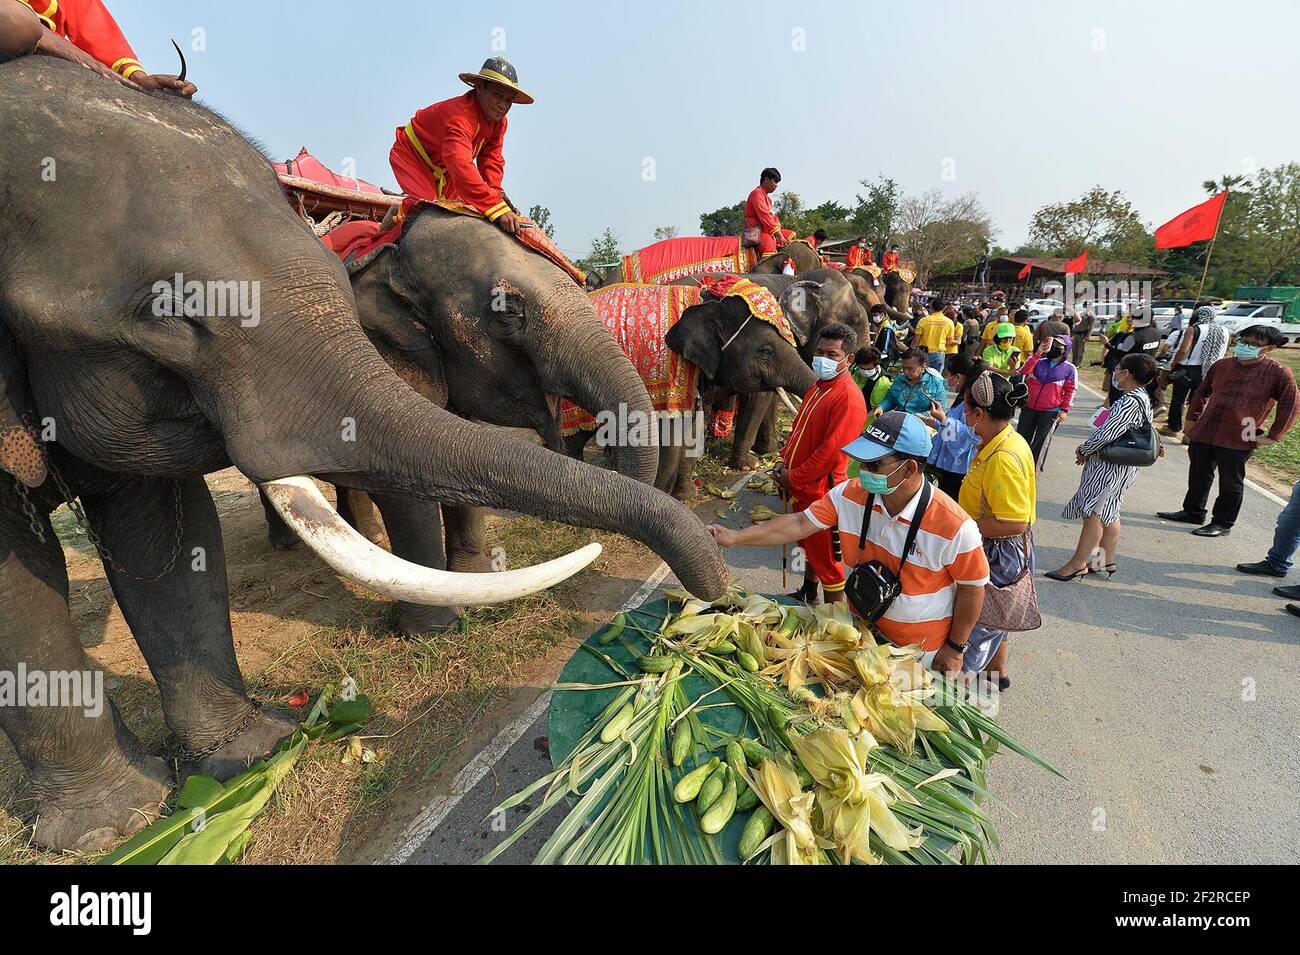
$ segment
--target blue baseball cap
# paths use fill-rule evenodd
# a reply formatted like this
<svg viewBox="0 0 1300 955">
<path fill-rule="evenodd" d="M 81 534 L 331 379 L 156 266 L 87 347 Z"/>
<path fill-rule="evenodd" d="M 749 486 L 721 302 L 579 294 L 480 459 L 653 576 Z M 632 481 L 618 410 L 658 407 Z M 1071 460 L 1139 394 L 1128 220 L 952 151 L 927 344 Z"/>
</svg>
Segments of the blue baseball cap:
<svg viewBox="0 0 1300 955">
<path fill-rule="evenodd" d="M 932 447 L 931 432 L 916 415 L 900 411 L 889 411 L 879 416 L 867 429 L 863 435 L 841 449 L 844 453 L 862 462 L 872 462 L 896 453 L 919 457 L 928 457 Z"/>
</svg>

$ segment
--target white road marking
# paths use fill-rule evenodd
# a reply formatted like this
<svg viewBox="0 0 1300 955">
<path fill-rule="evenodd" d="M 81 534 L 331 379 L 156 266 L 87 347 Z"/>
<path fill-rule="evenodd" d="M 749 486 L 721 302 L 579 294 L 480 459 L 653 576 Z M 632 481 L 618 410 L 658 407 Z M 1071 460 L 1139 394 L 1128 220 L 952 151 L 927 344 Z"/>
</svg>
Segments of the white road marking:
<svg viewBox="0 0 1300 955">
<path fill-rule="evenodd" d="M 541 718 L 549 706 L 552 694 L 548 689 L 542 694 L 518 717 L 496 735 L 487 746 L 472 758 L 453 780 L 450 793 L 436 796 L 424 807 L 403 833 L 399 847 L 382 864 L 402 865 L 416 852 L 466 795 L 485 777 L 492 766 L 513 747 L 535 722 Z M 645 602 L 670 572 L 668 564 L 661 562 L 622 606 L 621 611 L 631 610 Z M 738 493 L 753 475 L 747 471 L 730 489 Z"/>
</svg>

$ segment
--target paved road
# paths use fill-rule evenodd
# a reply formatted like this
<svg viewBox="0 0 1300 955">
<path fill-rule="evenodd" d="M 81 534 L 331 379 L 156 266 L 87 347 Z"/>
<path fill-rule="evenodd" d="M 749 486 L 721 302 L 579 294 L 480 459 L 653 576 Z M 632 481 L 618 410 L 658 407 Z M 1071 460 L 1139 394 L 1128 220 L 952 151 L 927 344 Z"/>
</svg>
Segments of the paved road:
<svg viewBox="0 0 1300 955">
<path fill-rule="evenodd" d="M 1126 499 L 1118 576 L 1066 583 L 1039 580 L 1044 628 L 1013 640 L 1012 687 L 1003 699 L 1001 720 L 1014 734 L 1060 768 L 1068 780 L 1059 781 L 1010 753 L 994 760 L 990 785 L 1003 804 L 994 811 L 1004 845 L 997 861 L 1009 863 L 1300 863 L 1300 620 L 1282 612 L 1282 600 L 1269 594 L 1276 581 L 1245 577 L 1232 569 L 1238 561 L 1260 559 L 1267 549 L 1280 505 L 1250 490 L 1233 536 L 1206 542 L 1152 516 L 1156 510 L 1176 509 L 1185 490 L 1186 449 L 1174 445 L 1163 460 L 1140 476 Z M 502 837 L 482 816 L 506 792 L 516 791 L 551 767 L 538 742 L 547 734 L 544 716 L 527 728 L 409 858 L 412 863 L 471 862 Z M 1084 396 L 1074 417 L 1056 436 L 1047 472 L 1040 478 L 1036 543 L 1040 569 L 1056 568 L 1073 549 L 1079 526 L 1059 516 L 1078 483 L 1071 449 L 1086 436 L 1096 397 Z M 781 591 L 779 549 L 730 550 L 728 561 L 751 590 Z M 543 824 L 501 860 L 526 863 L 549 832 Z M 743 491 L 740 511 L 725 522 L 738 527 L 759 495 Z"/>
</svg>

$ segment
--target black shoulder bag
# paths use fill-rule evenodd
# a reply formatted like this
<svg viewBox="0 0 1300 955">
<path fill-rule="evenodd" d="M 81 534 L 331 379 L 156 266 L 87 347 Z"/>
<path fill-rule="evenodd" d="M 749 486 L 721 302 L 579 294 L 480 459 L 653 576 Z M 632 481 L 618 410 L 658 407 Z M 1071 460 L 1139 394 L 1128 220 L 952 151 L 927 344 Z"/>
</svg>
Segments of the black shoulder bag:
<svg viewBox="0 0 1300 955">
<path fill-rule="evenodd" d="M 875 622 L 885 615 L 892 603 L 901 593 L 901 576 L 903 568 L 911 552 L 922 521 L 931 499 L 930 483 L 923 479 L 920 497 L 906 537 L 897 575 L 878 559 L 857 564 L 846 581 L 845 594 L 852 607 L 866 620 Z M 859 539 L 859 560 L 864 550 L 868 527 L 873 514 L 875 494 L 867 497 L 862 528 Z"/>
</svg>

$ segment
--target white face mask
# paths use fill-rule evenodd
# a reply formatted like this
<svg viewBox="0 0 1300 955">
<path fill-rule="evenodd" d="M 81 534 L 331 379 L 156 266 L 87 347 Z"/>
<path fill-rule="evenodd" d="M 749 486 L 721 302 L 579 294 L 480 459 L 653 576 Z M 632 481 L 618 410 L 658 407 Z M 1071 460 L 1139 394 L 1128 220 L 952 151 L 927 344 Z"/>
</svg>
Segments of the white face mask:
<svg viewBox="0 0 1300 955">
<path fill-rule="evenodd" d="M 826 381 L 835 378 L 839 372 L 839 363 L 836 359 L 824 356 L 815 356 L 813 359 L 812 368 L 814 372 L 820 380 Z"/>
</svg>

